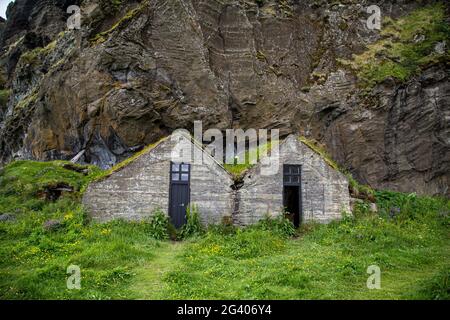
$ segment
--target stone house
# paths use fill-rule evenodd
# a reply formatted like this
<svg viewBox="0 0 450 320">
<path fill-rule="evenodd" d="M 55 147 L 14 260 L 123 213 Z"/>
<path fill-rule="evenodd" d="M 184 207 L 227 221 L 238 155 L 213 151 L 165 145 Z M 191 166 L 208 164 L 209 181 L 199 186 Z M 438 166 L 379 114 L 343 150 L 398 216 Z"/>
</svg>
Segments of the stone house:
<svg viewBox="0 0 450 320">
<path fill-rule="evenodd" d="M 226 170 L 197 143 L 187 134 L 171 135 L 143 151 L 141 155 L 119 170 L 113 172 L 105 178 L 90 185 L 84 194 L 83 203 L 95 220 L 105 221 L 116 218 L 139 219 L 150 216 L 154 210 L 159 209 L 168 214 L 176 227 L 184 225 L 187 204 L 196 204 L 203 224 L 218 223 L 228 216 L 236 225 L 248 225 L 256 222 L 268 214 L 272 215 L 281 214 L 285 208 L 296 227 L 303 221 L 314 220 L 325 222 L 340 218 L 343 211 L 349 211 L 349 194 L 347 177 L 333 168 L 318 154 L 300 141 L 297 136 L 291 135 L 280 143 L 278 161 L 272 174 L 264 174 L 264 167 L 267 163 L 264 158 L 245 173 L 243 177 L 243 184 L 237 184 Z M 174 161 L 174 150 L 181 147 L 184 154 L 179 161 Z M 203 162 L 199 164 L 191 160 L 194 152 L 203 156 Z"/>
<path fill-rule="evenodd" d="M 231 216 L 234 209 L 233 195 L 234 191 L 232 190 L 233 180 L 229 173 L 196 143 L 194 143 L 189 135 L 180 133 L 169 136 L 143 151 L 139 157 L 122 168 L 113 172 L 105 178 L 90 184 L 83 197 L 83 204 L 94 219 L 104 221 L 119 218 L 130 220 L 137 220 L 150 216 L 157 208 L 168 214 L 176 227 L 180 227 L 185 221 L 186 209 L 190 202 L 197 205 L 201 220 L 204 224 L 220 223 L 224 216 Z M 203 158 L 202 165 L 190 160 L 193 153 L 201 154 Z M 184 154 L 173 154 L 176 149 L 186 151 Z M 174 158 L 180 158 L 175 163 Z M 192 154 L 187 154 L 187 149 Z"/>
<path fill-rule="evenodd" d="M 326 223 L 334 219 L 339 219 L 344 211 L 350 212 L 350 198 L 347 177 L 340 172 L 332 168 L 321 156 L 299 140 L 298 136 L 290 135 L 284 141 L 280 142 L 276 173 L 272 175 L 262 174 L 263 165 L 261 161 L 245 173 L 243 180 L 243 185 L 239 190 L 239 211 L 234 218 L 237 224 L 246 225 L 254 223 L 266 215 L 286 210 L 295 225 L 299 226 L 301 222 L 313 220 Z"/>
</svg>

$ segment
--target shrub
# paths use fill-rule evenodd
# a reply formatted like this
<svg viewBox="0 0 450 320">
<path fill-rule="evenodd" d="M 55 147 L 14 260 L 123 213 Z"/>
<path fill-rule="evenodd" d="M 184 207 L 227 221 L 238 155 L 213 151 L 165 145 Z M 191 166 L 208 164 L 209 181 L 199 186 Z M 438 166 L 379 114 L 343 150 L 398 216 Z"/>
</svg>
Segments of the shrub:
<svg viewBox="0 0 450 320">
<path fill-rule="evenodd" d="M 169 221 L 168 223 L 167 230 L 170 240 L 172 240 L 174 241 L 179 239 L 180 237 L 178 231 L 173 224 Z"/>
<path fill-rule="evenodd" d="M 450 211 L 450 201 L 447 199 L 435 197 L 418 196 L 414 193 L 407 194 L 403 193 L 388 191 L 377 191 L 376 194 L 379 211 L 381 216 L 397 220 L 398 221 L 420 221 L 429 220 L 430 223 L 446 223 L 448 215 Z"/>
<path fill-rule="evenodd" d="M 405 194 L 387 191 L 377 191 L 378 214 L 373 213 L 365 203 L 356 206 L 354 216 L 344 216 L 341 221 L 334 221 L 327 225 L 317 227 L 313 232 L 304 236 L 308 238 L 313 238 L 318 243 L 329 245 L 333 243 L 352 243 L 352 246 L 364 244 L 372 250 L 379 248 L 409 248 L 413 246 L 424 246 L 433 243 L 442 236 L 443 228 L 447 222 L 447 217 L 445 213 L 450 211 L 450 201 L 441 198 L 421 197 L 414 194 Z"/>
<path fill-rule="evenodd" d="M 192 205 L 187 208 L 186 213 L 186 217 L 187 221 L 186 223 L 182 228 L 180 232 L 180 237 L 181 239 L 185 239 L 191 237 L 200 235 L 204 233 L 204 228 L 201 223 L 199 217 L 198 207 L 196 205 Z"/>
<path fill-rule="evenodd" d="M 208 232 L 223 235 L 232 235 L 236 234 L 237 230 L 237 228 L 233 223 L 232 218 L 229 216 L 225 216 L 220 224 L 214 225 L 209 225 L 208 228 Z"/>
<path fill-rule="evenodd" d="M 373 202 L 375 201 L 375 192 L 370 186 L 364 185 L 359 184 L 353 177 L 349 172 L 345 172 L 346 177 L 347 176 L 349 183 L 349 190 L 352 196 L 353 197 L 366 200 Z"/>
<path fill-rule="evenodd" d="M 292 222 L 283 215 L 280 215 L 274 218 L 268 216 L 258 222 L 254 227 L 266 231 L 270 231 L 282 237 L 287 238 L 292 237 L 296 235 L 296 231 L 294 226 Z"/>
<path fill-rule="evenodd" d="M 168 218 L 160 209 L 154 211 L 152 216 L 149 222 L 149 230 L 151 237 L 157 240 L 165 240 L 169 238 L 169 233 L 168 229 L 169 223 Z"/>
<path fill-rule="evenodd" d="M 360 218 L 372 214 L 371 207 L 370 209 L 370 204 L 361 200 L 362 201 L 359 201 L 354 204 L 353 212 L 353 216 L 356 218 Z"/>
<path fill-rule="evenodd" d="M 419 297 L 414 297 L 422 299 L 443 300 L 450 300 L 450 272 L 448 266 L 446 268 L 441 270 L 434 276 L 430 279 L 425 280 L 427 281 L 422 281 L 420 290 L 418 292 Z"/>
</svg>

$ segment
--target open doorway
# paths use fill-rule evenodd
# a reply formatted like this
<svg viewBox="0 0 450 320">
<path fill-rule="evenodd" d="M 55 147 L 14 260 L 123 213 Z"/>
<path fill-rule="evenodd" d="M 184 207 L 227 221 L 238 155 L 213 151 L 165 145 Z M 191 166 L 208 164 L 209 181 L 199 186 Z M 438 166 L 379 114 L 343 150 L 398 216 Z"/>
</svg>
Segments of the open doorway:
<svg viewBox="0 0 450 320">
<path fill-rule="evenodd" d="M 284 207 L 286 211 L 287 217 L 289 218 L 296 228 L 300 226 L 300 193 L 299 186 L 284 186 Z"/>
<path fill-rule="evenodd" d="M 302 209 L 301 200 L 301 165 L 284 165 L 283 172 L 283 205 L 286 211 L 287 216 L 292 222 L 296 228 L 300 226 L 301 222 Z"/>
</svg>

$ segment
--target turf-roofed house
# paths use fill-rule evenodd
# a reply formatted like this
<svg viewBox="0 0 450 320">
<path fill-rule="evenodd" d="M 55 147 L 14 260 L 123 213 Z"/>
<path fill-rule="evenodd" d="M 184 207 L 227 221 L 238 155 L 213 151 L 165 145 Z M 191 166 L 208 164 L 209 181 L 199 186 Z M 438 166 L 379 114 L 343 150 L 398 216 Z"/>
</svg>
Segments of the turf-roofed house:
<svg viewBox="0 0 450 320">
<path fill-rule="evenodd" d="M 287 215 L 297 228 L 303 221 L 314 221 L 326 223 L 341 217 L 343 212 L 350 212 L 350 198 L 347 177 L 334 167 L 320 154 L 301 141 L 299 136 L 290 135 L 279 144 L 279 154 L 272 174 L 265 168 L 263 159 L 257 164 L 246 172 L 243 177 L 243 184 L 238 193 L 239 201 L 239 211 L 235 219 L 239 224 L 246 225 L 254 223 L 266 216 L 268 212 L 281 212 Z"/>
<path fill-rule="evenodd" d="M 350 200 L 347 177 L 334 168 L 318 153 L 301 141 L 298 136 L 290 135 L 279 144 L 278 155 L 274 156 L 274 147 L 267 158 L 278 159 L 273 163 L 261 156 L 258 163 L 232 175 L 204 149 L 199 143 L 194 141 L 188 133 L 181 133 L 177 132 L 148 147 L 128 161 L 115 168 L 104 178 L 91 184 L 84 194 L 83 203 L 94 218 L 103 221 L 119 218 L 136 220 L 148 217 L 157 209 L 166 213 L 177 228 L 186 223 L 186 211 L 190 206 L 195 206 L 204 224 L 220 223 L 225 219 L 239 225 L 247 225 L 255 223 L 268 215 L 275 216 L 283 213 L 290 218 L 296 227 L 304 221 L 313 220 L 324 222 L 340 218 L 344 211 L 348 212 Z M 195 161 L 194 153 L 201 156 L 203 161 Z M 267 165 L 274 171 L 268 171 Z"/>
<path fill-rule="evenodd" d="M 112 170 L 111 174 L 99 181 L 92 183 L 87 189 L 83 198 L 83 203 L 95 220 L 105 221 L 118 218 L 130 220 L 139 220 L 150 216 L 157 210 L 161 210 L 169 215 L 175 227 L 181 227 L 186 221 L 186 211 L 190 206 L 195 204 L 200 214 L 200 218 L 204 224 L 213 224 L 220 223 L 224 217 L 232 217 L 233 209 L 233 180 L 230 174 L 217 162 L 187 133 L 177 131 L 171 135 L 148 147 L 132 159 Z M 201 161 L 195 161 L 194 155 L 203 157 Z"/>
</svg>

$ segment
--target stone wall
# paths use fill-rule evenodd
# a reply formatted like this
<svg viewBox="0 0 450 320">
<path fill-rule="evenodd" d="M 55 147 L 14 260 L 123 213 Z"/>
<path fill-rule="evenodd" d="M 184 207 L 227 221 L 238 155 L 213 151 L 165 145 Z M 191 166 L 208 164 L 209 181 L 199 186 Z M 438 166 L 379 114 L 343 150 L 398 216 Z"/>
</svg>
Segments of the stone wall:
<svg viewBox="0 0 450 320">
<path fill-rule="evenodd" d="M 181 159 L 191 164 L 191 181 L 190 185 L 191 203 L 197 205 L 202 222 L 206 224 L 220 223 L 224 216 L 232 216 L 235 223 L 239 225 L 247 225 L 257 222 L 267 214 L 276 215 L 282 211 L 283 201 L 283 164 L 295 164 L 302 165 L 302 221 L 315 220 L 321 222 L 327 222 L 340 217 L 342 212 L 349 210 L 349 202 L 348 181 L 344 175 L 330 167 L 320 156 L 298 140 L 296 136 L 290 135 L 280 146 L 279 171 L 274 175 L 261 175 L 261 163 L 252 168 L 244 177 L 244 184 L 240 190 L 232 190 L 233 180 L 227 172 L 198 146 L 191 143 L 185 136 L 180 136 L 184 151 L 188 147 L 203 156 L 203 164 L 197 164 L 187 159 Z M 155 209 L 160 209 L 167 214 L 169 205 L 169 191 L 170 185 L 169 176 L 172 153 L 177 142 L 168 137 L 153 149 L 103 180 L 90 184 L 82 201 L 95 220 L 106 221 L 118 218 L 136 220 L 150 216 Z"/>
<path fill-rule="evenodd" d="M 169 191 L 170 183 L 169 179 L 171 155 L 176 143 L 169 136 L 153 149 L 128 165 L 105 179 L 91 184 L 86 191 L 82 201 L 93 218 L 102 221 L 120 218 L 131 220 L 137 220 L 150 216 L 154 210 L 159 208 L 168 215 L 169 199 Z M 204 159 L 204 165 L 191 163 L 191 203 L 195 203 L 198 207 L 202 223 L 219 223 L 223 216 L 232 214 L 233 203 L 231 187 L 233 183 L 230 175 L 207 155 L 202 152 Z M 192 145 L 186 138 L 182 138 L 185 145 L 189 144 L 193 149 L 202 150 L 196 146 Z"/>
<path fill-rule="evenodd" d="M 216 224 L 221 222 L 224 216 L 231 217 L 233 213 L 234 206 L 232 184 L 233 186 L 233 179 L 227 172 L 210 157 L 203 152 L 205 165 L 199 165 L 193 164 L 191 168 L 191 204 L 196 204 L 199 210 L 202 222 L 208 224 Z"/>
<path fill-rule="evenodd" d="M 339 219 L 343 211 L 349 211 L 349 200 L 348 181 L 344 175 L 330 167 L 320 156 L 298 140 L 297 136 L 291 135 L 280 146 L 280 159 L 277 174 L 267 176 L 261 174 L 261 164 L 256 165 L 245 175 L 243 187 L 239 190 L 240 196 L 239 202 L 240 212 L 234 217 L 237 224 L 246 225 L 254 223 L 268 214 L 275 215 L 282 211 L 283 203 L 283 164 L 302 165 L 302 206 L 303 210 L 302 221 L 311 221 L 328 222 L 333 219 Z"/>
</svg>

